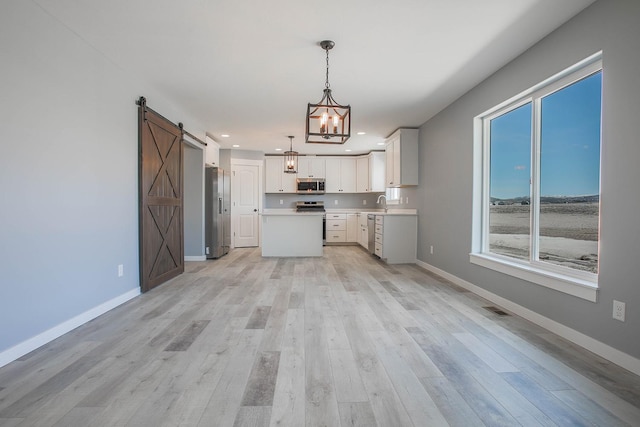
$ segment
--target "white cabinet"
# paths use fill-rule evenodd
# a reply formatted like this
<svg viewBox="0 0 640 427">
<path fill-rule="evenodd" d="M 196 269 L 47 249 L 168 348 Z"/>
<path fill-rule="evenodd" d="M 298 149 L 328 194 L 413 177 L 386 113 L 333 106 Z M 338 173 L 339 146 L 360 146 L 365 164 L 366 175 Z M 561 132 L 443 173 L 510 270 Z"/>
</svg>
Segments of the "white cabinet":
<svg viewBox="0 0 640 427">
<path fill-rule="evenodd" d="M 389 264 L 410 263 L 415 263 L 417 258 L 417 215 L 375 215 L 375 249 L 374 253 Z"/>
<path fill-rule="evenodd" d="M 369 171 L 369 161 L 368 156 L 362 156 L 357 158 L 356 163 L 356 170 L 357 174 L 356 179 L 356 192 L 361 193 L 370 192 Z"/>
<path fill-rule="evenodd" d="M 326 239 L 327 243 L 356 243 L 358 239 L 358 231 L 359 227 L 358 220 L 358 214 L 354 213 L 326 213 Z"/>
<path fill-rule="evenodd" d="M 299 156 L 298 159 L 298 172 L 297 170 L 298 177 L 307 178 L 326 178 L 325 158 L 321 157 L 311 156 Z"/>
<path fill-rule="evenodd" d="M 356 193 L 356 159 L 352 157 L 326 157 L 326 172 L 325 193 Z"/>
<path fill-rule="evenodd" d="M 346 242 L 347 232 L 347 221 L 346 214 L 342 213 L 326 213 L 326 239 L 327 243 L 341 243 Z"/>
<path fill-rule="evenodd" d="M 419 163 L 418 152 L 418 129 L 408 129 L 402 128 L 393 133 L 387 140 L 385 152 L 386 172 L 386 187 L 397 187 L 418 185 L 418 167 Z"/>
<path fill-rule="evenodd" d="M 292 174 L 284 173 L 284 157 L 280 156 L 269 156 L 265 158 L 265 193 L 296 193 L 296 174 Z"/>
<path fill-rule="evenodd" d="M 367 213 L 358 213 L 358 243 L 366 249 L 368 249 L 368 236 Z"/>
<path fill-rule="evenodd" d="M 220 148 L 218 143 L 208 136 L 205 136 L 205 141 L 207 145 L 205 149 L 205 163 L 208 165 L 216 166 L 216 167 L 220 166 L 219 157 L 219 152 Z"/>
<path fill-rule="evenodd" d="M 359 229 L 358 218 L 358 214 L 347 214 L 346 219 L 346 242 L 351 243 L 356 243 L 358 240 L 358 234 Z"/>
<path fill-rule="evenodd" d="M 356 161 L 357 177 L 356 181 L 358 193 L 371 192 L 385 192 L 385 152 L 371 152 L 369 155 L 358 157 Z"/>
</svg>

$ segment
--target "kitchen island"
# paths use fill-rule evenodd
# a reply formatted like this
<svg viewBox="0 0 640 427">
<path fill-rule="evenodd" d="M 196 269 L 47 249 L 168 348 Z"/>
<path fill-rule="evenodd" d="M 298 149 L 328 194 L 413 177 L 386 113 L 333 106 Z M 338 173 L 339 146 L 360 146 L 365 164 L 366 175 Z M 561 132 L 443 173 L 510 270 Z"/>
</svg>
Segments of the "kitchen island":
<svg viewBox="0 0 640 427">
<path fill-rule="evenodd" d="M 262 257 L 321 257 L 323 253 L 323 212 L 299 212 L 287 209 L 267 209 L 262 214 Z"/>
</svg>

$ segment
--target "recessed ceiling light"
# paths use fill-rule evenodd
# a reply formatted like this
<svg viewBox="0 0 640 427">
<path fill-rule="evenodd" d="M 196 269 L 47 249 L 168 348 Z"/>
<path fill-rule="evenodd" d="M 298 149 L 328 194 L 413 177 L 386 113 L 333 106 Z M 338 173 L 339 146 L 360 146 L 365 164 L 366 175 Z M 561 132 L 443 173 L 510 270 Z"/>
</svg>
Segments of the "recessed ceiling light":
<svg viewBox="0 0 640 427">
<path fill-rule="evenodd" d="M 221 134 L 221 137 L 226 138 L 230 137 L 230 135 L 228 134 Z"/>
<path fill-rule="evenodd" d="M 235 145 L 232 145 L 232 147 L 237 148 L 241 146 L 237 144 L 233 144 Z"/>
<path fill-rule="evenodd" d="M 349 149 L 345 149 L 345 152 L 350 152 L 353 150 Z"/>
<path fill-rule="evenodd" d="M 365 135 L 366 133 L 367 132 L 359 131 L 361 132 L 357 132 L 357 135 Z"/>
<path fill-rule="evenodd" d="M 275 151 L 282 151 L 282 149 L 280 148 L 276 148 Z"/>
<path fill-rule="evenodd" d="M 385 142 L 378 142 L 377 145 L 381 146 L 385 145 Z"/>
</svg>

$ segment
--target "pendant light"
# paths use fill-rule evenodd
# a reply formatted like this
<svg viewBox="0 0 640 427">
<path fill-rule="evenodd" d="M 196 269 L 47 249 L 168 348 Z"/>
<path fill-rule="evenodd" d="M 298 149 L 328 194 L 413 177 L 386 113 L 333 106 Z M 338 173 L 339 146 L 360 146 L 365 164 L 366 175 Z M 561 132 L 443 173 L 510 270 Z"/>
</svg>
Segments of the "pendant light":
<svg viewBox="0 0 640 427">
<path fill-rule="evenodd" d="M 295 136 L 287 136 L 290 140 L 290 150 L 284 152 L 284 173 L 293 173 L 293 174 L 297 173 L 298 157 L 298 152 L 292 150 L 292 141 Z"/>
<path fill-rule="evenodd" d="M 329 82 L 329 52 L 335 45 L 334 41 L 328 40 L 320 41 L 320 45 L 326 52 L 326 75 L 325 86 L 322 99 L 316 104 L 309 103 L 306 116 L 306 128 L 305 143 L 344 144 L 350 137 L 350 114 L 351 110 L 350 105 L 343 106 L 337 103 L 333 97 Z"/>
</svg>

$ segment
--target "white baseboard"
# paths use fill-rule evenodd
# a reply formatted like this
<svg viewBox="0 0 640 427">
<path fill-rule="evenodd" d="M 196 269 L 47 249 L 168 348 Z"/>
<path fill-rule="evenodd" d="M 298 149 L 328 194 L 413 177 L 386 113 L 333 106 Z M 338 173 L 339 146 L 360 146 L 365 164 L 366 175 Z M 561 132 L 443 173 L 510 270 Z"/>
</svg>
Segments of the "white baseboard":
<svg viewBox="0 0 640 427">
<path fill-rule="evenodd" d="M 206 256 L 204 255 L 200 256 L 185 256 L 184 259 L 185 262 L 194 261 L 206 261 Z"/>
<path fill-rule="evenodd" d="M 622 367 L 637 375 L 640 375 L 640 360 L 577 331 L 539 314 L 533 311 L 464 280 L 445 271 L 421 261 L 417 261 L 416 264 L 450 281 L 455 284 L 476 294 L 532 322 Z"/>
<path fill-rule="evenodd" d="M 1 367 L 13 361 L 72 330 L 141 294 L 140 289 L 134 289 L 87 311 L 64 322 L 46 331 L 24 341 L 0 353 L 0 367 Z"/>
</svg>

